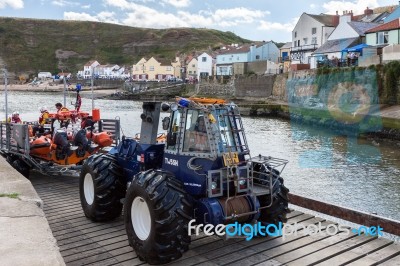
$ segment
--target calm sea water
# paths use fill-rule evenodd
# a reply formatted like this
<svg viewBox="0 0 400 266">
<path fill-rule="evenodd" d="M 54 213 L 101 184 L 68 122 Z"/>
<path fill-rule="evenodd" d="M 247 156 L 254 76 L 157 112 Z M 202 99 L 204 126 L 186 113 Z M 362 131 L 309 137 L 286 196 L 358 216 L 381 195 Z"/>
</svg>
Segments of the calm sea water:
<svg viewBox="0 0 400 266">
<path fill-rule="evenodd" d="M 394 142 L 350 139 L 345 136 L 335 136 L 326 131 L 309 127 L 295 125 L 286 120 L 267 118 L 256 118 L 244 117 L 243 121 L 252 157 L 261 154 L 290 160 L 282 175 L 285 179 L 286 186 L 294 193 L 355 209 L 377 214 L 394 219 L 400 220 L 400 145 Z M 55 111 L 54 103 L 63 101 L 63 95 L 55 93 L 10 92 L 8 97 L 9 101 L 9 113 L 18 110 L 23 121 L 32 121 L 38 118 L 40 106 L 46 105 L 50 112 Z M 141 102 L 127 101 L 95 100 L 95 107 L 100 108 L 102 118 L 120 118 L 123 132 L 127 136 L 133 136 L 140 131 Z M 90 111 L 92 106 L 90 96 L 83 94 L 82 111 Z M 0 119 L 4 120 L 4 93 L 0 99 L 1 112 Z M 75 101 L 75 94 L 71 93 L 67 98 L 67 107 L 72 107 L 70 103 Z"/>
</svg>

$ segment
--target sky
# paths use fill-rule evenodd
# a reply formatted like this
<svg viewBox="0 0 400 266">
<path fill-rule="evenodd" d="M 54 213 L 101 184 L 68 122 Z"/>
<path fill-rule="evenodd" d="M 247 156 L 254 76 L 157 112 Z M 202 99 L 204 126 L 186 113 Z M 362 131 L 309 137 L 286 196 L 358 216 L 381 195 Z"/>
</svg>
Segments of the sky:
<svg viewBox="0 0 400 266">
<path fill-rule="evenodd" d="M 335 14 L 338 10 L 340 15 L 345 10 L 352 10 L 354 14 L 362 14 L 367 7 L 372 8 L 389 5 L 399 5 L 399 0 L 352 0 L 343 1 L 304 0 L 165 0 L 32 0 L 0 0 L 0 17 L 16 17 L 46 19 L 95 21 L 111 23 L 136 27 L 153 28 L 190 27 L 215 29 L 223 31 L 230 31 L 241 37 L 255 41 L 267 41 L 286 42 L 291 41 L 291 33 L 299 18 L 303 12 L 314 14 Z"/>
</svg>

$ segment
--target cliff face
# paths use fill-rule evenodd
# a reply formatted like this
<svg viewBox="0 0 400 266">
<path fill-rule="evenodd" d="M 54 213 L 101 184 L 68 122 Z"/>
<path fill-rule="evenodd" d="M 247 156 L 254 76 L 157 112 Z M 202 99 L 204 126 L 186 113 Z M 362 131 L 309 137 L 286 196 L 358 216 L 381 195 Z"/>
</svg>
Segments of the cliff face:
<svg viewBox="0 0 400 266">
<path fill-rule="evenodd" d="M 179 28 L 175 29 L 151 29 L 137 28 L 104 23 L 75 21 L 47 20 L 8 18 L 0 18 L 0 58 L 6 65 L 11 75 L 32 74 L 42 71 L 58 72 L 62 69 L 66 69 L 70 72 L 75 72 L 79 69 L 83 69 L 83 65 L 89 60 L 95 59 L 104 64 L 131 65 L 143 57 L 156 57 L 174 60 L 176 55 L 188 53 L 195 51 L 206 51 L 225 44 L 249 42 L 232 33 L 206 29 Z"/>
</svg>

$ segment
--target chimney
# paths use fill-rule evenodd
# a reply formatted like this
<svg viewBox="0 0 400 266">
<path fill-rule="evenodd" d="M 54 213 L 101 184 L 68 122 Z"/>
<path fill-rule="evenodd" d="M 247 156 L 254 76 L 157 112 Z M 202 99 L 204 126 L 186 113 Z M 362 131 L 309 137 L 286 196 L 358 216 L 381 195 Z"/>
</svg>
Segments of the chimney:
<svg viewBox="0 0 400 266">
<path fill-rule="evenodd" d="M 343 15 L 345 15 L 345 11 L 343 11 Z"/>
<path fill-rule="evenodd" d="M 336 11 L 336 15 L 338 15 L 338 11 Z"/>
<path fill-rule="evenodd" d="M 368 6 L 364 11 L 364 15 L 372 15 L 373 14 L 373 10 L 368 8 Z"/>
</svg>

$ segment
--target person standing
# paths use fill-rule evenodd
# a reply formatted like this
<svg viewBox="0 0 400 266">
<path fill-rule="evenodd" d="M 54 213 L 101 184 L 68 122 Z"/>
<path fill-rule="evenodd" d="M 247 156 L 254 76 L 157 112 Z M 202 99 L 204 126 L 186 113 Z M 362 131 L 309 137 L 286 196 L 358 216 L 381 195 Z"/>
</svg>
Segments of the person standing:
<svg viewBox="0 0 400 266">
<path fill-rule="evenodd" d="M 8 119 L 8 122 L 15 123 L 22 123 L 22 122 L 19 116 L 19 112 L 18 111 L 14 111 L 16 112 L 13 112 L 11 118 Z"/>
<path fill-rule="evenodd" d="M 68 112 L 66 117 L 64 114 L 61 114 L 59 117 L 58 115 L 58 120 L 60 124 L 60 128 L 64 128 L 63 127 L 67 128 L 71 120 L 70 116 L 69 109 L 65 107 L 60 103 L 59 102 L 55 104 L 56 110 L 57 108 L 57 113 L 62 112 Z"/>
<path fill-rule="evenodd" d="M 55 106 L 57 110 L 57 112 L 64 111 L 69 111 L 69 109 L 65 107 L 60 103 L 59 102 L 55 104 Z"/>
</svg>

